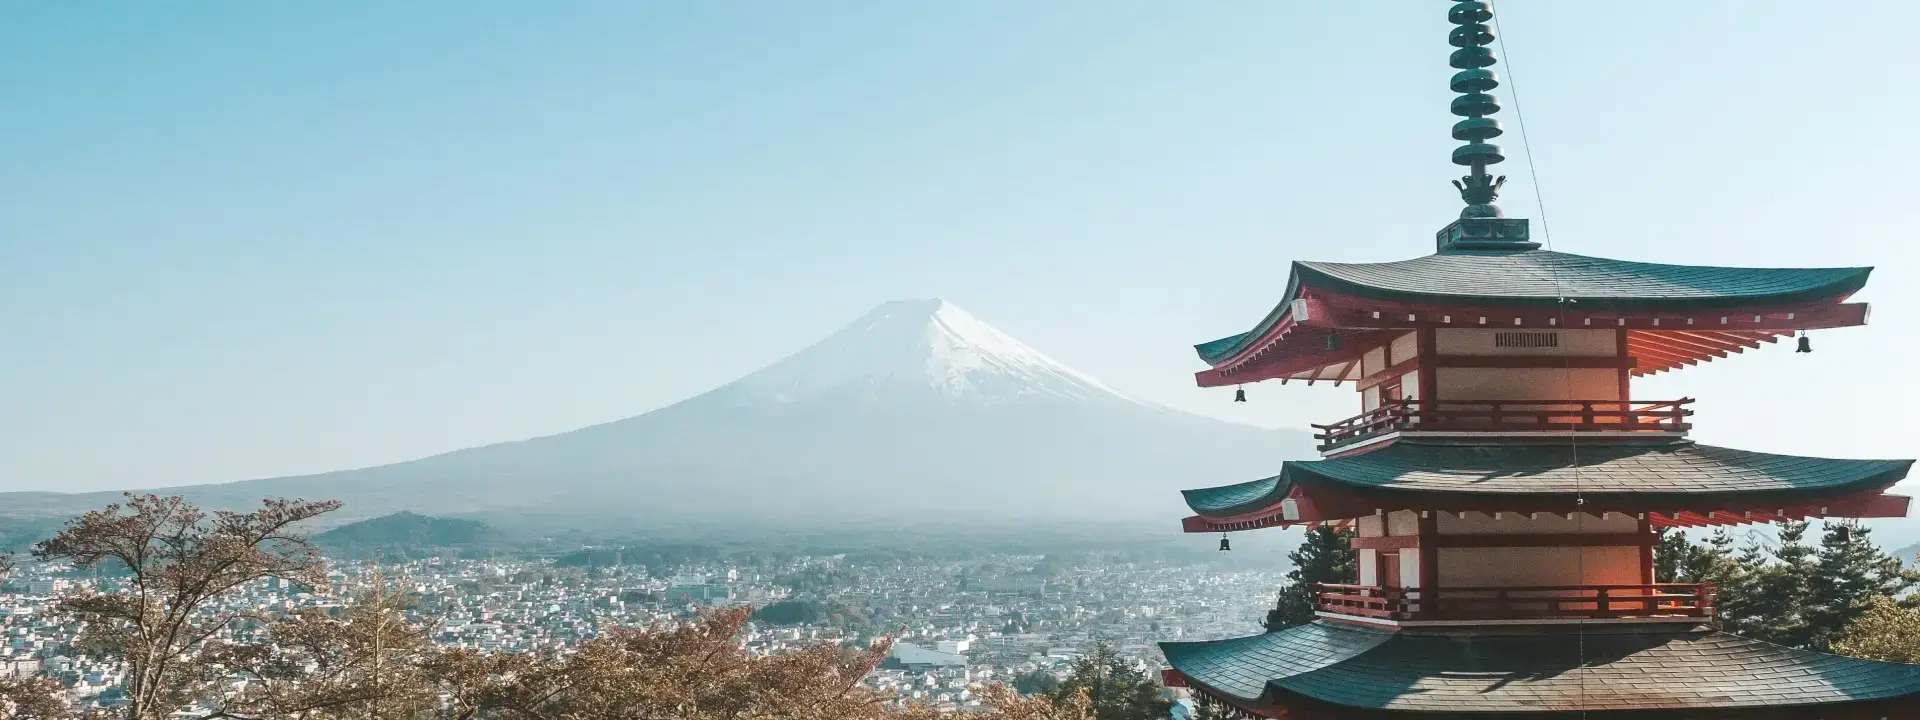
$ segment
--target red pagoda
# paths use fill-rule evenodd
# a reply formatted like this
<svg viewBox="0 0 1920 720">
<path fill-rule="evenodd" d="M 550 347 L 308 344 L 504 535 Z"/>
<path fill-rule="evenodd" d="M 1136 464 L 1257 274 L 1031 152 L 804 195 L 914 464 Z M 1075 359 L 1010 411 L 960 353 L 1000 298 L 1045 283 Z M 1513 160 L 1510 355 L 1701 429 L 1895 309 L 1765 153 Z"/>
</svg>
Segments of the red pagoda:
<svg viewBox="0 0 1920 720">
<path fill-rule="evenodd" d="M 1689 438 L 1692 399 L 1644 400 L 1632 395 L 1632 378 L 1688 367 L 1800 334 L 1799 350 L 1809 349 L 1804 331 L 1866 324 L 1867 306 L 1846 300 L 1865 285 L 1871 268 L 1759 269 L 1651 264 L 1558 253 L 1531 241 L 1528 221 L 1506 218 L 1494 204 L 1501 184 L 1486 168 L 1505 159 L 1491 140 L 1499 136 L 1490 3 L 1470 1 L 1451 6 L 1455 138 L 1465 142 L 1452 157 L 1470 173 L 1456 183 L 1468 207 L 1438 234 L 1433 255 L 1377 265 L 1296 261 L 1279 304 L 1248 332 L 1196 346 L 1209 369 L 1197 374 L 1201 387 L 1235 386 L 1265 380 L 1352 383 L 1361 396 L 1360 415 L 1318 427 L 1323 459 L 1287 463 L 1275 478 L 1186 492 L 1188 532 L 1213 533 L 1296 526 L 1352 528 L 1359 583 L 1320 586 L 1316 622 L 1262 635 L 1220 641 L 1163 643 L 1170 680 L 1253 718 L 1920 718 L 1920 666 L 1854 659 L 1781 647 L 1715 630 L 1713 587 L 1654 582 L 1655 530 L 1821 518 L 1905 518 L 1910 499 L 1884 493 L 1907 474 L 1913 461 L 1798 457 L 1700 445 Z"/>
</svg>

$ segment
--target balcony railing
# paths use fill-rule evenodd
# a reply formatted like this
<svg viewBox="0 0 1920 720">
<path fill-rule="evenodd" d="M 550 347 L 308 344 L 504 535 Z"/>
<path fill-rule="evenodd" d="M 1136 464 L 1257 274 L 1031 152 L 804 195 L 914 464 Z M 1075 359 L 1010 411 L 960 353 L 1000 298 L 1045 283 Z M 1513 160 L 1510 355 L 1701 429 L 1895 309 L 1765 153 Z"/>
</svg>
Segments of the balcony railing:
<svg viewBox="0 0 1920 720">
<path fill-rule="evenodd" d="M 1706 619 L 1713 615 L 1717 597 L 1714 585 L 1694 584 L 1600 585 L 1532 587 L 1472 587 L 1413 589 L 1343 584 L 1318 584 L 1318 609 L 1322 612 L 1387 620 L 1456 621 L 1653 618 Z"/>
<path fill-rule="evenodd" d="M 1371 411 L 1328 425 L 1313 424 L 1322 452 L 1396 431 L 1477 432 L 1685 432 L 1691 428 L 1691 398 L 1667 401 L 1451 401 L 1403 400 L 1388 402 Z"/>
</svg>

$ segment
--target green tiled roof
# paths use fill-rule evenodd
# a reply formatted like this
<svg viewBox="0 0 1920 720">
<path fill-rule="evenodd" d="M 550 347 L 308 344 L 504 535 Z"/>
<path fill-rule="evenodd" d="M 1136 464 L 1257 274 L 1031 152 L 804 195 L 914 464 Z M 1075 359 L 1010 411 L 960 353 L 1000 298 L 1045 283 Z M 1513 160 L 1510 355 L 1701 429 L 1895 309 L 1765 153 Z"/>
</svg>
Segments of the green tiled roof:
<svg viewBox="0 0 1920 720">
<path fill-rule="evenodd" d="M 1233 515 L 1262 508 L 1284 499 L 1283 485 L 1279 476 L 1226 486 L 1181 491 L 1187 504 L 1198 513 L 1216 517 Z"/>
<path fill-rule="evenodd" d="M 1162 643 L 1171 665 L 1196 683 L 1247 702 L 1265 705 L 1296 695 L 1347 708 L 1415 712 L 1482 713 L 1598 710 L 1721 709 L 1822 705 L 1909 698 L 1920 701 L 1920 665 L 1874 662 L 1791 649 L 1698 627 L 1642 625 L 1552 629 L 1405 630 L 1389 633 L 1322 622 L 1260 636 L 1202 643 Z"/>
<path fill-rule="evenodd" d="M 1391 639 L 1391 633 L 1322 622 L 1317 622 L 1263 635 L 1207 642 L 1164 642 L 1159 644 L 1170 665 L 1189 678 L 1219 692 L 1248 700 L 1260 698 L 1270 680 L 1316 670 L 1348 660 Z"/>
<path fill-rule="evenodd" d="M 1292 483 L 1315 479 L 1361 488 L 1410 492 L 1534 495 L 1554 494 L 1594 496 L 1621 493 L 1652 501 L 1664 495 L 1693 499 L 1720 494 L 1749 496 L 1756 493 L 1794 497 L 1891 484 L 1904 477 L 1913 460 L 1848 460 L 1779 455 L 1702 445 L 1686 441 L 1656 444 L 1571 444 L 1564 441 L 1528 443 L 1469 443 L 1404 439 L 1379 450 L 1336 459 L 1286 463 L 1282 478 Z"/>
<path fill-rule="evenodd" d="M 1294 484 L 1313 482 L 1335 484 L 1366 491 L 1445 494 L 1451 496 L 1537 498 L 1554 496 L 1627 497 L 1655 508 L 1668 499 L 1682 505 L 1719 497 L 1790 499 L 1833 495 L 1887 486 L 1904 478 L 1914 461 L 1833 459 L 1780 455 L 1708 446 L 1686 441 L 1651 444 L 1570 444 L 1564 441 L 1454 442 L 1424 439 L 1402 439 L 1382 449 L 1334 459 L 1286 462 L 1281 476 L 1221 487 L 1182 491 L 1190 507 L 1199 515 L 1219 517 L 1249 512 L 1278 502 Z"/>
<path fill-rule="evenodd" d="M 1552 307 L 1563 297 L 1572 299 L 1581 310 L 1683 311 L 1818 301 L 1853 294 L 1865 285 L 1872 268 L 1745 268 L 1675 265 L 1624 261 L 1539 250 L 1521 251 L 1449 251 L 1398 262 L 1376 263 L 1295 262 L 1281 303 L 1252 331 L 1195 346 L 1201 357 L 1210 363 L 1222 361 L 1277 322 L 1304 285 L 1376 299 L 1411 303 Z"/>
</svg>

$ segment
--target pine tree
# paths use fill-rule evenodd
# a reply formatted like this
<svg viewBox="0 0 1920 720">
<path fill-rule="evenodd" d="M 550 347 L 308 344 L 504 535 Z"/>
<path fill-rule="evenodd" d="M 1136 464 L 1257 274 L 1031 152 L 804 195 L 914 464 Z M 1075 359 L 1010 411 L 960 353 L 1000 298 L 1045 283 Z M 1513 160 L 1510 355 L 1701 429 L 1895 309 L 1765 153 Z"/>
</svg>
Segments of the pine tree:
<svg viewBox="0 0 1920 720">
<path fill-rule="evenodd" d="M 1308 530 L 1303 544 L 1291 552 L 1288 556 L 1294 567 L 1287 575 L 1288 582 L 1280 591 L 1275 609 L 1269 612 L 1264 625 L 1271 632 L 1312 622 L 1317 598 L 1314 586 L 1320 583 L 1353 583 L 1357 581 L 1357 557 L 1351 548 L 1352 530 L 1337 530 L 1324 526 Z"/>
<path fill-rule="evenodd" d="M 1810 602 L 1806 606 L 1808 647 L 1823 651 L 1839 640 L 1853 622 L 1867 612 L 1876 598 L 1902 596 L 1920 584 L 1920 574 L 1906 569 L 1899 559 L 1885 554 L 1870 538 L 1870 530 L 1855 521 L 1850 520 L 1827 525 L 1812 573 Z"/>
<path fill-rule="evenodd" d="M 1807 647 L 1811 640 L 1808 612 L 1811 590 L 1810 580 L 1814 570 L 1814 550 L 1804 542 L 1809 522 L 1784 522 L 1779 532 L 1777 549 L 1766 553 L 1757 540 L 1750 544 L 1740 561 L 1747 566 L 1748 580 L 1740 587 L 1721 591 L 1721 603 L 1732 622 L 1723 622 L 1723 626 L 1740 635 L 1792 647 Z"/>
<path fill-rule="evenodd" d="M 1108 644 L 1100 642 L 1092 652 L 1076 663 L 1066 679 L 1061 683 L 1054 696 L 1056 703 L 1063 703 L 1082 694 L 1090 702 L 1094 720 L 1163 720 L 1171 710 L 1171 702 L 1162 697 L 1163 689 L 1156 679 L 1137 669 L 1123 658 Z"/>
<path fill-rule="evenodd" d="M 1233 720 L 1237 713 L 1231 708 L 1223 703 L 1204 697 L 1196 696 L 1195 701 L 1195 713 L 1192 720 Z"/>
</svg>

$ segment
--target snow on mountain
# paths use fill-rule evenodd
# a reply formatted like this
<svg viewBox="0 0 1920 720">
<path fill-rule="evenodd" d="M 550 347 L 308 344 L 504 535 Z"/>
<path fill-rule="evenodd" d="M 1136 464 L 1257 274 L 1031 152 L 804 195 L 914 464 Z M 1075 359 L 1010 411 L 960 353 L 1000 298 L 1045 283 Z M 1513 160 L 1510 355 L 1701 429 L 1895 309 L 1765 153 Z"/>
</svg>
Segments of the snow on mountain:
<svg viewBox="0 0 1920 720">
<path fill-rule="evenodd" d="M 1080 400 L 1138 400 L 1045 355 L 980 320 L 954 304 L 940 299 L 890 301 L 811 347 L 725 387 L 735 397 L 787 403 L 849 393 L 878 398 L 886 393 L 931 390 L 952 400 L 991 403 L 1040 396 Z"/>
<path fill-rule="evenodd" d="M 1178 489 L 1238 482 L 1273 474 L 1281 460 L 1308 456 L 1312 441 L 1302 432 L 1264 430 L 1205 418 L 1135 399 L 1026 345 L 941 299 L 884 304 L 820 342 L 728 385 L 651 412 L 560 434 L 466 449 L 393 465 L 305 476 L 170 489 L 211 507 L 236 507 L 274 496 L 341 499 L 347 507 L 333 519 L 344 522 L 402 511 L 482 518 L 493 524 L 598 522 L 750 522 L 798 525 L 927 517 L 949 522 L 1073 518 L 1171 521 L 1184 514 Z M 70 514 L 113 501 L 114 494 L 73 495 L 0 493 L 0 507 L 12 505 L 19 515 Z"/>
</svg>

